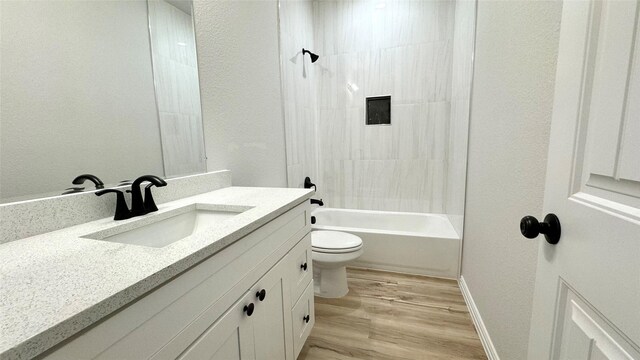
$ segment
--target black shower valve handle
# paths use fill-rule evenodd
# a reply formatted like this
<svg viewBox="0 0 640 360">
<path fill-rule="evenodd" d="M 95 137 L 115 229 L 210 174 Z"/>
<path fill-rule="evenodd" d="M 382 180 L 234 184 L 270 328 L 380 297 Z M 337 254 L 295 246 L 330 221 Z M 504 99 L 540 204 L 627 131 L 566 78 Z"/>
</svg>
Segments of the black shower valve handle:
<svg viewBox="0 0 640 360">
<path fill-rule="evenodd" d="M 310 177 L 305 177 L 304 181 L 304 185 L 303 185 L 305 189 L 308 189 L 312 187 L 314 188 L 314 191 L 317 191 L 317 188 L 315 184 L 311 182 Z"/>
</svg>

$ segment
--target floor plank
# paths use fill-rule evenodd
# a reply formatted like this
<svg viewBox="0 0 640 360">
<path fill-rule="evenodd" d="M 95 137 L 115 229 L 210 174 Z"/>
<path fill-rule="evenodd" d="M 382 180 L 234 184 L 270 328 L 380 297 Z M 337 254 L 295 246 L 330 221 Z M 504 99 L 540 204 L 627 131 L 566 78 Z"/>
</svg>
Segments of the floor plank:
<svg viewBox="0 0 640 360">
<path fill-rule="evenodd" d="M 349 292 L 347 296 L 339 299 L 315 298 L 315 326 L 297 360 L 335 360 L 358 359 L 367 360 L 438 359 L 487 359 L 456 281 L 450 280 L 364 269 L 348 268 Z"/>
</svg>

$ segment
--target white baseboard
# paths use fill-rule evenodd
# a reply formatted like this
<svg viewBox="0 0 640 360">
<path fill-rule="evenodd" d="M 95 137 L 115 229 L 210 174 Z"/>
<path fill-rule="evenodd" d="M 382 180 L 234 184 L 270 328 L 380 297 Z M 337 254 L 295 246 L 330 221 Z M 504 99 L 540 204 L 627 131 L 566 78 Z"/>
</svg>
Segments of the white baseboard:
<svg viewBox="0 0 640 360">
<path fill-rule="evenodd" d="M 476 305 L 463 277 L 462 275 L 458 281 L 463 296 L 468 308 L 477 332 L 487 356 L 489 360 L 498 360 L 500 359 L 493 344 Z"/>
</svg>

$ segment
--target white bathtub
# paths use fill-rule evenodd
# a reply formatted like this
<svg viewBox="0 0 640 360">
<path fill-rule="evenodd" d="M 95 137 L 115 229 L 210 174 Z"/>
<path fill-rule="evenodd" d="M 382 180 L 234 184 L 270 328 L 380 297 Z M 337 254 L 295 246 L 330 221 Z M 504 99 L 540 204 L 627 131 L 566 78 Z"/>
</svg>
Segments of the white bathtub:
<svg viewBox="0 0 640 360">
<path fill-rule="evenodd" d="M 446 215 L 341 209 L 329 208 L 319 208 L 311 212 L 317 222 L 312 226 L 312 230 L 332 230 L 348 232 L 361 237 L 363 241 L 364 254 L 352 265 L 362 267 L 449 278 L 458 278 L 459 258 L 461 240 Z"/>
</svg>

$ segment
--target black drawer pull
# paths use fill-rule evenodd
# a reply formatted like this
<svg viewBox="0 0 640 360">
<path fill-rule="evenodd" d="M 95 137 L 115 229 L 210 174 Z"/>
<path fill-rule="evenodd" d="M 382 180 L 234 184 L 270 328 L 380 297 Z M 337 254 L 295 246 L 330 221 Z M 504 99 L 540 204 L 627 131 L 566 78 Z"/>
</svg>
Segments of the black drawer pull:
<svg viewBox="0 0 640 360">
<path fill-rule="evenodd" d="M 266 295 L 266 291 L 264 288 L 256 293 L 256 297 L 261 301 L 263 301 L 265 299 Z"/>
<path fill-rule="evenodd" d="M 303 317 L 303 320 L 306 322 L 304 323 L 309 323 L 310 319 L 310 315 L 307 315 Z"/>
<path fill-rule="evenodd" d="M 252 303 L 248 304 L 250 305 L 245 305 L 244 310 L 245 313 L 246 311 L 247 316 L 251 316 L 253 314 L 254 310 L 254 304 Z"/>
<path fill-rule="evenodd" d="M 307 271 L 307 262 L 303 263 L 305 264 L 300 265 L 301 269 L 304 269 L 302 270 Z"/>
</svg>

